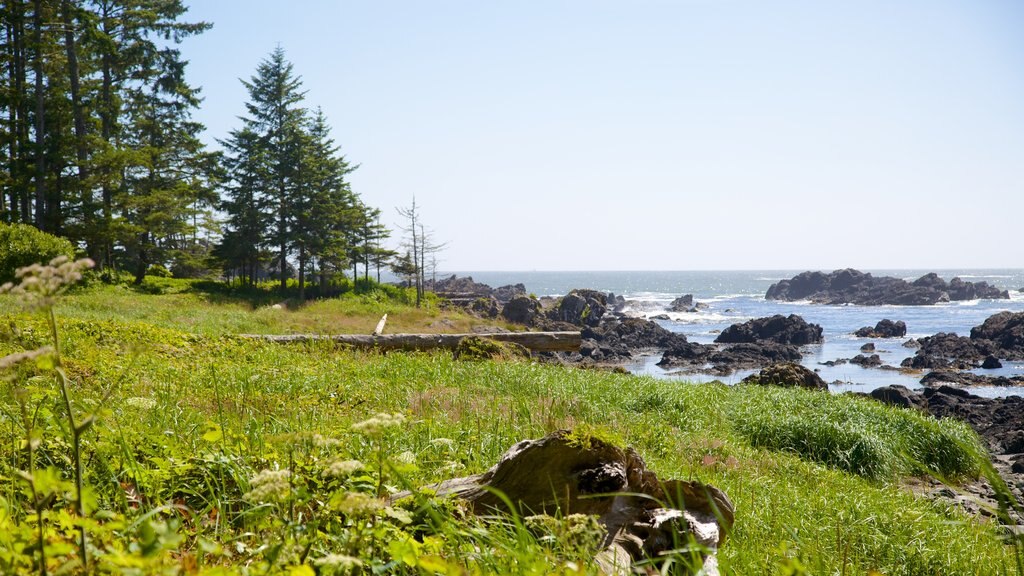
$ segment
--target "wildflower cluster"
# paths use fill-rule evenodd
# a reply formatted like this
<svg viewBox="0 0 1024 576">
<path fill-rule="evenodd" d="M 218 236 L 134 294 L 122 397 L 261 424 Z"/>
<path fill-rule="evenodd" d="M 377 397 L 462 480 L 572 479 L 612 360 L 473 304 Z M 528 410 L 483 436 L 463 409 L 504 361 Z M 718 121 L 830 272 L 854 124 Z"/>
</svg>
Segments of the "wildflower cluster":
<svg viewBox="0 0 1024 576">
<path fill-rule="evenodd" d="M 322 476 L 326 478 L 339 477 L 347 476 L 355 472 L 364 468 L 363 464 L 356 460 L 338 460 L 331 461 L 328 465 L 322 472 Z"/>
<path fill-rule="evenodd" d="M 280 502 L 286 500 L 291 492 L 290 480 L 292 473 L 288 470 L 272 470 L 266 469 L 261 471 L 250 480 L 250 491 L 244 495 L 244 499 L 256 502 Z"/>
<path fill-rule="evenodd" d="M 381 435 L 388 429 L 401 426 L 405 421 L 405 417 L 401 414 L 394 414 L 378 413 L 376 416 L 361 422 L 352 425 L 351 431 L 371 437 L 377 437 Z"/>
<path fill-rule="evenodd" d="M 30 308 L 44 308 L 51 307 L 55 301 L 55 297 L 64 292 L 69 287 L 82 278 L 83 271 L 94 266 L 94 262 L 88 258 L 72 261 L 64 256 L 59 256 L 51 261 L 48 265 L 34 264 L 16 269 L 15 276 L 20 282 L 16 284 L 9 282 L 0 286 L 0 294 L 9 293 L 18 297 Z"/>
</svg>

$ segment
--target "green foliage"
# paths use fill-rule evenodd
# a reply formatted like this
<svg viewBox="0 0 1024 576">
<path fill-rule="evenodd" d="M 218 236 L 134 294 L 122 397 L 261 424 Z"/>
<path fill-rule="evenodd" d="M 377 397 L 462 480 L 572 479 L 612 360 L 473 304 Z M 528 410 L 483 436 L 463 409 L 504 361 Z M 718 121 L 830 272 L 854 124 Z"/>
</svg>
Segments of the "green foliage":
<svg viewBox="0 0 1024 576">
<path fill-rule="evenodd" d="M 75 251 L 71 243 L 66 239 L 43 232 L 32 226 L 25 224 L 5 224 L 0 221 L 0 284 L 14 280 L 16 269 L 40 262 L 48 262 L 60 256 L 73 259 Z"/>
<path fill-rule="evenodd" d="M 502 342 L 486 338 L 471 336 L 460 339 L 454 351 L 454 358 L 461 360 L 505 360 L 529 358 L 530 354 L 529 350 L 518 344 L 510 342 Z"/>
<path fill-rule="evenodd" d="M 911 475 L 929 474 L 952 479 L 978 477 L 981 455 L 973 431 L 965 424 L 953 419 L 937 420 L 928 416 L 888 406 L 869 400 L 850 399 L 814 391 L 782 392 L 779 387 L 751 387 L 736 407 L 735 417 L 736 429 L 754 446 L 794 452 L 809 460 L 829 465 L 874 480 L 890 479 Z"/>
<path fill-rule="evenodd" d="M 163 278 L 170 278 L 173 276 L 170 270 L 169 270 L 164 266 L 160 264 L 150 265 L 146 272 L 146 276 L 149 276 Z"/>
<path fill-rule="evenodd" d="M 284 347 L 224 334 L 239 326 L 231 295 L 195 292 L 150 296 L 117 286 L 102 286 L 93 293 L 71 294 L 56 310 L 76 317 L 60 320 L 64 365 L 72 384 L 76 414 L 99 407 L 99 419 L 82 441 L 89 547 L 97 572 L 207 574 L 478 573 L 482 574 L 593 573 L 594 526 L 588 517 L 474 518 L 454 502 L 414 488 L 487 470 L 514 442 L 569 428 L 580 443 L 603 441 L 632 446 L 662 478 L 698 479 L 719 486 L 736 504 L 736 525 L 719 555 L 723 574 L 992 574 L 1017 574 L 1017 552 L 994 526 L 954 508 L 914 496 L 900 486 L 901 476 L 936 471 L 950 480 L 975 474 L 984 455 L 976 437 L 962 426 L 844 396 L 764 387 L 697 385 L 520 362 L 460 362 L 445 354 L 375 354 L 338 350 L 326 343 Z M 74 561 L 77 535 L 67 428 L 62 423 L 62 402 L 45 365 L 24 366 L 5 384 L 0 404 L 0 573 L 38 572 L 36 509 L 41 511 L 51 573 Z M 174 327 L 205 330 L 206 336 L 153 325 L 152 302 L 164 300 L 198 306 L 203 293 L 221 303 L 200 309 L 216 326 L 176 319 Z M 18 334 L 0 342 L 0 354 L 23 351 L 48 342 L 44 318 L 7 314 L 0 326 L 16 325 Z M 14 472 L 27 466 L 18 398 L 40 408 L 34 426 L 37 500 Z M 341 299 L 316 304 L 375 317 L 383 304 L 353 290 Z M 810 422 L 802 436 L 790 432 L 789 414 Z M 400 503 L 378 498 L 404 488 L 415 491 Z M 108 409 L 99 402 L 112 385 Z M 249 317 L 265 317 L 247 307 Z"/>
</svg>

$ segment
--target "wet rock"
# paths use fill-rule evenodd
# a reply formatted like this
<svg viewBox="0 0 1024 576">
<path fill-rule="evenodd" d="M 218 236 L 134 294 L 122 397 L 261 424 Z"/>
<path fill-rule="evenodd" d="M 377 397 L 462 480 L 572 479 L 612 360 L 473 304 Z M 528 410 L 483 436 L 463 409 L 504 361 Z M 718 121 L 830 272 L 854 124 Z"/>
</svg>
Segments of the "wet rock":
<svg viewBox="0 0 1024 576">
<path fill-rule="evenodd" d="M 919 339 L 920 347 L 913 357 L 904 360 L 901 366 L 917 369 L 940 369 L 944 368 L 967 369 L 978 367 L 984 358 L 992 353 L 992 345 L 986 342 L 974 340 L 951 333 L 940 332 L 936 335 Z"/>
<path fill-rule="evenodd" d="M 996 357 L 989 355 L 983 360 L 981 367 L 988 370 L 995 369 L 999 369 L 1003 367 L 1001 362 Z"/>
<path fill-rule="evenodd" d="M 687 344 L 687 340 L 684 335 L 672 332 L 651 321 L 638 318 L 626 318 L 621 321 L 597 327 L 586 327 L 580 332 L 584 343 L 589 343 L 598 351 L 603 361 L 625 361 L 638 354 L 656 349 L 665 349 Z M 584 356 L 593 356 L 591 353 Z"/>
<path fill-rule="evenodd" d="M 1024 312 L 1013 313 L 1008 311 L 998 313 L 988 318 L 980 325 L 971 329 L 971 340 L 990 342 L 990 346 L 998 350 L 995 355 L 1002 359 L 1013 360 L 1024 360 Z"/>
<path fill-rule="evenodd" d="M 934 273 L 927 274 L 911 283 L 892 277 L 878 277 L 852 269 L 843 269 L 828 274 L 809 271 L 771 285 L 764 298 L 771 300 L 810 300 L 816 303 L 830 304 L 891 305 L 930 305 L 945 301 L 981 298 L 998 299 L 1008 299 L 1008 293 L 982 282 L 975 283 L 965 282 L 957 278 L 952 287 Z"/>
<path fill-rule="evenodd" d="M 859 329 L 854 333 L 855 336 L 869 338 L 896 338 L 905 336 L 907 328 L 903 321 L 898 321 L 894 322 L 887 319 L 883 319 L 877 323 L 874 328 L 866 326 Z"/>
<path fill-rule="evenodd" d="M 876 367 L 881 366 L 882 362 L 878 354 L 874 354 L 870 356 L 858 355 L 851 359 L 850 358 L 850 363 L 856 365 L 867 368 L 868 367 Z"/>
<path fill-rule="evenodd" d="M 987 376 L 966 372 L 943 370 L 932 370 L 919 381 L 924 386 L 938 386 L 942 385 L 966 387 L 993 386 L 997 387 L 1018 386 L 1024 385 L 1024 376 L 1007 377 L 1003 376 Z"/>
<path fill-rule="evenodd" d="M 744 323 L 734 324 L 725 330 L 715 339 L 715 343 L 747 343 L 770 342 L 800 346 L 822 342 L 822 327 L 816 324 L 809 324 L 800 316 L 793 314 L 789 316 L 777 315 L 771 317 L 754 319 Z"/>
<path fill-rule="evenodd" d="M 803 357 L 796 346 L 771 342 L 759 342 L 757 343 L 743 343 L 731 345 L 710 354 L 707 358 L 715 367 L 717 373 L 727 374 L 737 370 L 756 368 L 776 363 L 787 362 L 799 362 Z"/>
<path fill-rule="evenodd" d="M 763 385 L 773 385 L 787 387 L 795 386 L 812 389 L 827 391 L 828 387 L 827 383 L 812 371 L 798 364 L 792 363 L 780 363 L 766 367 L 756 374 L 751 375 L 743 379 L 743 383 Z"/>
<path fill-rule="evenodd" d="M 863 352 L 872 352 L 876 350 L 874 343 L 866 343 L 860 347 L 860 351 Z"/>
<path fill-rule="evenodd" d="M 686 294 L 688 295 L 681 296 L 672 301 L 669 307 L 669 311 L 680 312 L 684 312 L 693 308 L 693 294 Z"/>
</svg>

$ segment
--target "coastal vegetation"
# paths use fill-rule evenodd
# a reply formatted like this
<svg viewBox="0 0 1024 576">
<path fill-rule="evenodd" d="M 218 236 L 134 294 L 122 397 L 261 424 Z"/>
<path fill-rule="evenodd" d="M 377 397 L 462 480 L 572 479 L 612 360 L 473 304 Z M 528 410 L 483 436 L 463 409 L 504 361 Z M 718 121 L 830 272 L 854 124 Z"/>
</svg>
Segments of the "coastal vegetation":
<svg viewBox="0 0 1024 576">
<path fill-rule="evenodd" d="M 988 457 L 967 425 L 850 397 L 805 390 L 755 386 L 693 385 L 601 371 L 558 367 L 502 354 L 503 360 L 458 360 L 449 353 L 376 354 L 316 343 L 286 346 L 239 338 L 233 331 L 306 329 L 305 321 L 282 320 L 269 314 L 302 318 L 308 309 L 252 307 L 239 294 L 210 295 L 183 281 L 147 278 L 156 293 L 95 283 L 64 295 L 54 307 L 23 311 L 12 296 L 0 297 L 7 333 L 1 353 L 22 355 L 22 361 L 4 369 L 0 562 L 5 573 L 40 573 L 77 572 L 85 555 L 92 570 L 107 573 L 261 574 L 438 573 L 591 573 L 594 533 L 568 517 L 538 524 L 509 517 L 467 517 L 456 502 L 424 496 L 393 503 L 378 497 L 487 469 L 512 443 L 566 428 L 633 446 L 659 476 L 698 479 L 723 489 L 736 506 L 736 523 L 718 557 L 724 574 L 1020 574 L 1019 550 L 991 517 L 974 517 L 952 504 L 915 496 L 904 484 L 910 477 L 934 476 L 952 482 L 969 481 L 985 471 Z M 321 308 L 403 317 L 427 324 L 438 320 L 408 305 L 408 295 L 383 291 L 372 297 L 353 292 Z M 202 309 L 196 317 L 171 312 L 184 299 Z M 75 487 L 77 459 L 82 462 L 82 491 Z M 39 348 L 49 351 L 32 358 L 23 355 Z"/>
</svg>

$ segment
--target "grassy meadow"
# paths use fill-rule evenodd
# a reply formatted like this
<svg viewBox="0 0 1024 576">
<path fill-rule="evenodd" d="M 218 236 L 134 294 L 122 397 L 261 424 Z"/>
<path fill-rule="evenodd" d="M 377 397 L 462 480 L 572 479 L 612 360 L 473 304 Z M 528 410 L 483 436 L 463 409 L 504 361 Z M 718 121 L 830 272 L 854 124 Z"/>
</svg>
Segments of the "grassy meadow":
<svg viewBox="0 0 1024 576">
<path fill-rule="evenodd" d="M 521 361 L 455 361 L 449 353 L 381 354 L 340 349 L 325 343 L 279 345 L 235 337 L 237 333 L 370 332 L 382 313 L 389 313 L 389 331 L 463 332 L 487 322 L 429 307 L 419 311 L 383 290 L 275 310 L 272 298 L 202 290 L 187 282 L 153 279 L 145 291 L 96 283 L 65 295 L 54 308 L 60 343 L 60 360 L 44 355 L 5 368 L 0 410 L 0 574 L 81 573 L 79 530 L 85 527 L 89 572 L 105 574 L 566 574 L 591 573 L 596 531 L 567 517 L 533 528 L 515 518 L 468 518 L 457 503 L 421 496 L 387 505 L 380 495 L 486 470 L 517 441 L 568 427 L 635 447 L 660 478 L 698 479 L 721 488 L 736 505 L 736 524 L 718 555 L 722 574 L 932 575 L 1021 574 L 1020 553 L 993 523 L 910 493 L 900 480 L 927 473 L 954 482 L 977 477 L 987 459 L 969 427 L 855 398 L 792 389 L 690 384 Z M 1 356 L 53 345 L 45 313 L 21 311 L 13 297 L 0 295 Z M 80 437 L 84 518 L 75 513 L 75 429 Z"/>
</svg>

